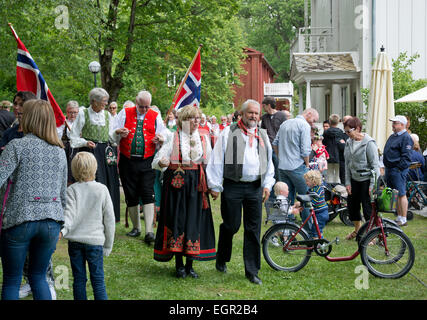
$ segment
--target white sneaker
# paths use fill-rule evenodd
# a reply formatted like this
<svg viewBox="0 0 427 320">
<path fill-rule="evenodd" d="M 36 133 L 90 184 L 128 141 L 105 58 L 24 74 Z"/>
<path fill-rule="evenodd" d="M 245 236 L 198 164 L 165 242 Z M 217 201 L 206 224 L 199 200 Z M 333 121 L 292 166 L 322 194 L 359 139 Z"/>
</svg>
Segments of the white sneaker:
<svg viewBox="0 0 427 320">
<path fill-rule="evenodd" d="M 19 298 L 21 299 L 26 297 L 31 294 L 32 294 L 31 288 L 29 284 L 30 283 L 26 283 L 22 285 L 21 286 L 19 292 Z"/>
</svg>

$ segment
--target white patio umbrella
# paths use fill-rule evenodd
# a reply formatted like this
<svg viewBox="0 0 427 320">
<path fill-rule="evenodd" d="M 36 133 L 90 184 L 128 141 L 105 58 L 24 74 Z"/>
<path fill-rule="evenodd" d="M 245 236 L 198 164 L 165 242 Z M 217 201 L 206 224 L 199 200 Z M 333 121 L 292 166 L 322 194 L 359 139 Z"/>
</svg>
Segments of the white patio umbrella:
<svg viewBox="0 0 427 320">
<path fill-rule="evenodd" d="M 368 114 L 367 121 L 367 133 L 374 139 L 382 153 L 386 142 L 389 136 L 393 133 L 391 123 L 388 119 L 394 117 L 395 113 L 393 91 L 392 70 L 390 62 L 388 57 L 384 51 L 383 46 L 380 53 L 377 56 L 376 60 L 372 68 L 371 83 Z"/>
<path fill-rule="evenodd" d="M 427 86 L 423 88 L 409 94 L 395 101 L 396 103 L 399 102 L 423 102 L 427 101 Z"/>
</svg>

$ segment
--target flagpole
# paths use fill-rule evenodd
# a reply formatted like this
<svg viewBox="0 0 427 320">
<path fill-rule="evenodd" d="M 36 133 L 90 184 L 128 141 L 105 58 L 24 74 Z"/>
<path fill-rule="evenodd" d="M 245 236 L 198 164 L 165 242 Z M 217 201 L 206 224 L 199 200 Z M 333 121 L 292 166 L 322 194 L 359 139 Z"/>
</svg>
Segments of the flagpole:
<svg viewBox="0 0 427 320">
<path fill-rule="evenodd" d="M 200 44 L 196 53 L 185 75 L 182 81 L 181 82 L 179 87 L 174 96 L 171 106 L 168 111 L 167 114 L 168 115 L 171 111 L 176 101 L 177 96 L 181 90 L 187 79 L 192 68 L 199 53 L 203 45 L 201 44 Z"/>
</svg>

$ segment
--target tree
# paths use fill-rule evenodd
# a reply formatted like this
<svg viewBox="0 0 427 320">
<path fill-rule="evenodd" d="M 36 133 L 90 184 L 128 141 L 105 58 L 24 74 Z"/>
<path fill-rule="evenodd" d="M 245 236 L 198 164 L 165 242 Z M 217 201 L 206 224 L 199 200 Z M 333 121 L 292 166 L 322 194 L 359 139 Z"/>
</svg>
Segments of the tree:
<svg viewBox="0 0 427 320">
<path fill-rule="evenodd" d="M 396 60 L 392 59 L 393 75 L 393 81 L 394 99 L 396 100 L 415 91 L 427 86 L 427 79 L 419 79 L 417 80 L 413 79 L 413 73 L 410 67 L 420 56 L 419 53 L 409 57 L 405 51 L 399 54 Z M 418 135 L 420 139 L 420 145 L 423 151 L 427 148 L 427 107 L 425 102 L 423 103 L 395 103 L 395 114 L 404 115 L 410 117 L 410 130 Z"/>
<path fill-rule="evenodd" d="M 299 28 L 304 26 L 304 0 L 244 0 L 240 12 L 241 19 L 246 31 L 249 45 L 255 49 L 262 52 L 278 74 L 278 81 L 289 81 L 290 75 L 290 47 L 297 34 Z"/>
<path fill-rule="evenodd" d="M 203 43 L 202 56 L 202 106 L 209 104 L 222 106 L 230 99 L 231 93 L 230 82 L 238 81 L 243 43 L 242 32 L 234 18 L 239 8 L 240 0 L 146 0 L 142 1 L 130 0 L 46 0 L 42 2 L 26 0 L 0 0 L 0 20 L 4 28 L 0 28 L 0 37 L 5 40 L 0 49 L 0 91 L 5 97 L 12 96 L 15 90 L 16 44 L 6 23 L 12 22 L 18 34 L 33 56 L 58 103 L 63 106 L 69 99 L 78 100 L 81 105 L 88 105 L 87 96 L 93 85 L 93 77 L 87 68 L 90 61 L 99 59 L 101 66 L 101 84 L 110 94 L 110 100 L 123 101 L 134 98 L 139 90 L 148 89 L 153 93 L 153 101 L 163 111 L 168 109 L 180 80 L 188 67 L 199 45 Z M 168 86 L 167 76 L 174 73 L 177 80 L 175 86 Z M 61 24 L 67 24 L 69 28 L 62 28 Z M 224 75 L 228 72 L 228 80 Z"/>
</svg>

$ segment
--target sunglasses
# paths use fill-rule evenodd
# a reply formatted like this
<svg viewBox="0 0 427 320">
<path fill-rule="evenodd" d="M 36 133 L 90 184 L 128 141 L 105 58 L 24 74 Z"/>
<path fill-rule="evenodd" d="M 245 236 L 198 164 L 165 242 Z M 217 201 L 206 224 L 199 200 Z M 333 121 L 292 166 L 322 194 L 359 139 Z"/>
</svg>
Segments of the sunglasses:
<svg viewBox="0 0 427 320">
<path fill-rule="evenodd" d="M 347 134 L 355 130 L 355 128 L 352 128 L 348 130 L 345 130 L 345 134 L 346 132 Z"/>
</svg>

